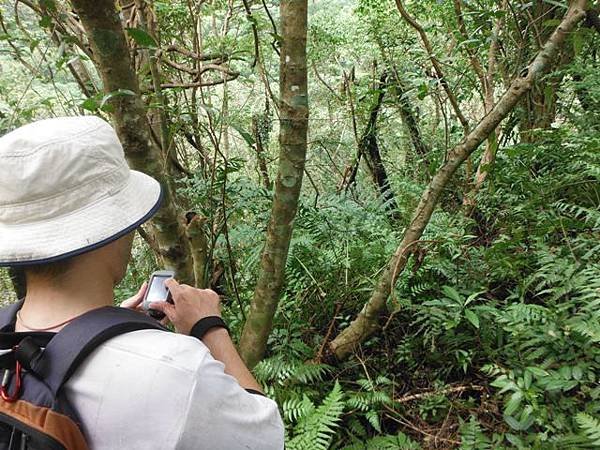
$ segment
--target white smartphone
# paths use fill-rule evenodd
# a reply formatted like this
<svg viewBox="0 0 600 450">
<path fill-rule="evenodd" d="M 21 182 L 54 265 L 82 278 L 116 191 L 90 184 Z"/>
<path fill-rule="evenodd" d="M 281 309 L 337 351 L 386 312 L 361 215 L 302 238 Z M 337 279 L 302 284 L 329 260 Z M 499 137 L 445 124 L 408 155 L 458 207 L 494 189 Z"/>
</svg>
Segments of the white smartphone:
<svg viewBox="0 0 600 450">
<path fill-rule="evenodd" d="M 172 299 L 169 291 L 164 284 L 166 280 L 174 278 L 175 274 L 173 271 L 162 270 L 152 273 L 148 285 L 142 304 L 142 308 L 147 311 L 148 311 L 149 315 L 159 320 L 165 317 L 162 312 L 150 309 L 149 305 L 154 302 L 161 302 L 166 301 L 172 303 Z"/>
</svg>

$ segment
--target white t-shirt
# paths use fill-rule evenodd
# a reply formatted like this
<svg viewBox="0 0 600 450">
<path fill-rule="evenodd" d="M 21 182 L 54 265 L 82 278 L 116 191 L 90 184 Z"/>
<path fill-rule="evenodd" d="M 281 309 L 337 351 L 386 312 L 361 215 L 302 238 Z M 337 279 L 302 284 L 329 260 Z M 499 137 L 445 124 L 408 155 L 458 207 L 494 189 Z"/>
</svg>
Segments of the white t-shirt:
<svg viewBox="0 0 600 450">
<path fill-rule="evenodd" d="M 79 413 L 84 431 L 92 450 L 152 450 L 241 449 L 280 450 L 284 447 L 284 428 L 276 403 L 265 397 L 245 391 L 234 378 L 224 373 L 224 365 L 213 358 L 206 346 L 196 338 L 153 330 L 142 330 L 115 337 L 97 348 L 78 369 L 65 386 L 67 397 Z"/>
</svg>

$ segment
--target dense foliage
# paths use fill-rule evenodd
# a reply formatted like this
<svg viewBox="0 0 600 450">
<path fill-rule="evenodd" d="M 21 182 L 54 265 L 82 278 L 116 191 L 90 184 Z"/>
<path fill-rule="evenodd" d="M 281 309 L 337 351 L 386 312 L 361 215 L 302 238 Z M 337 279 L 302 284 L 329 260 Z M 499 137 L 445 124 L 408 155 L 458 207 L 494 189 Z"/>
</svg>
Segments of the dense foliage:
<svg viewBox="0 0 600 450">
<path fill-rule="evenodd" d="M 393 253 L 429 179 L 463 135 L 463 127 L 452 110 L 417 33 L 402 20 L 392 0 L 314 1 L 309 14 L 310 136 L 305 180 L 286 267 L 286 281 L 269 340 L 267 357 L 253 370 L 270 396 L 278 401 L 285 419 L 289 449 L 407 449 L 430 448 L 496 449 L 508 448 L 563 449 L 600 448 L 600 74 L 597 50 L 600 36 L 584 26 L 571 36 L 561 61 L 515 109 L 489 144 L 496 147 L 496 160 L 485 169 L 488 178 L 475 196 L 475 209 L 463 205 L 484 146 L 447 187 L 426 231 L 393 289 L 380 331 L 359 346 L 349 361 L 334 361 L 325 345 L 354 319 L 369 297 L 378 276 Z M 224 296 L 224 314 L 239 339 L 257 279 L 272 195 L 255 149 L 260 136 L 270 177 L 276 172 L 277 113 L 269 88 L 276 85 L 278 36 L 276 4 L 254 2 L 250 20 L 241 5 L 216 0 L 207 2 L 154 2 L 163 41 L 187 45 L 192 38 L 188 5 L 203 9 L 204 49 L 230 55 L 237 77 L 224 85 L 202 88 L 196 100 L 185 88 L 165 89 L 173 143 L 186 171 L 177 181 L 178 192 L 207 223 L 210 258 L 207 277 Z M 505 2 L 462 2 L 468 36 L 461 35 L 452 1 L 405 2 L 427 32 L 467 118 L 474 124 L 484 113 L 477 75 L 469 66 L 473 56 L 486 60 L 496 20 L 505 21 L 493 81 L 498 97 L 511 78 L 519 72 L 564 13 L 566 2 Z M 106 95 L 83 96 L 65 66 L 74 57 L 91 67 L 87 58 L 67 45 L 57 46 L 48 36 L 48 24 L 22 5 L 20 17 L 4 6 L 0 39 L 0 131 L 5 132 L 31 120 L 52 115 L 111 112 Z M 355 183 L 343 186 L 345 167 L 353 165 L 363 130 L 378 103 L 376 139 L 394 196 L 392 216 L 363 161 Z M 132 294 L 157 266 L 155 253 L 139 238 L 129 272 L 117 291 L 117 300 Z M 406 104 L 416 119 L 427 154 L 417 154 L 406 118 Z M 257 69 L 252 69 L 253 27 L 257 27 L 262 58 Z M 140 30 L 129 33 L 138 44 L 153 47 L 152 37 Z M 10 284 L 2 272 L 0 288 L 7 299 Z M 141 79 L 150 85 L 148 68 L 137 67 Z M 379 83 L 384 71 L 390 72 L 390 86 Z M 157 98 L 147 93 L 150 110 Z"/>
</svg>

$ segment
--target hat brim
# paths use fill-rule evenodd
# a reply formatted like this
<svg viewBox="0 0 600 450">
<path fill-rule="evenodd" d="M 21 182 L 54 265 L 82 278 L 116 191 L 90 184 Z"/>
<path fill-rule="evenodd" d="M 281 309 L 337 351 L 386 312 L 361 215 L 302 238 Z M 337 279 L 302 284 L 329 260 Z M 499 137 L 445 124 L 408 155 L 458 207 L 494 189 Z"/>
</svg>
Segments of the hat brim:
<svg viewBox="0 0 600 450">
<path fill-rule="evenodd" d="M 0 224 L 0 266 L 20 266 L 52 263 L 94 250 L 120 238 L 134 230 L 153 216 L 159 210 L 162 199 L 162 192 L 160 184 L 152 178 L 140 172 L 131 170 L 128 182 L 118 193 L 108 196 L 81 209 L 64 216 L 34 223 L 7 226 Z"/>
</svg>

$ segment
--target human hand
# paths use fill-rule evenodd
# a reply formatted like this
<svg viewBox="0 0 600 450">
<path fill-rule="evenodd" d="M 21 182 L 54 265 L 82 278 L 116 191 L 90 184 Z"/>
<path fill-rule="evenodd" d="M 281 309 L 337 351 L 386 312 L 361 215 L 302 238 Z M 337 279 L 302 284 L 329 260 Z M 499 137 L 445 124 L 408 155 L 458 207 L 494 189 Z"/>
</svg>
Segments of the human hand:
<svg viewBox="0 0 600 450">
<path fill-rule="evenodd" d="M 146 292 L 148 287 L 148 283 L 144 282 L 137 293 L 133 296 L 123 301 L 119 306 L 121 307 L 129 309 L 147 314 L 148 312 L 142 307 L 142 303 Z M 166 317 L 159 321 L 165 327 L 168 323 L 168 318 Z"/>
<path fill-rule="evenodd" d="M 188 335 L 195 324 L 202 318 L 212 316 L 221 316 L 220 299 L 217 293 L 209 289 L 199 289 L 183 284 L 180 285 L 175 279 L 168 279 L 164 283 L 169 290 L 174 303 L 160 302 L 154 302 L 149 305 L 149 308 L 163 312 L 166 316 L 174 325 L 177 332 Z"/>
<path fill-rule="evenodd" d="M 120 305 L 120 307 L 131 309 L 137 311 L 142 311 L 142 307 L 141 305 L 148 286 L 148 282 L 144 282 L 137 293 L 133 296 L 123 301 Z"/>
</svg>

